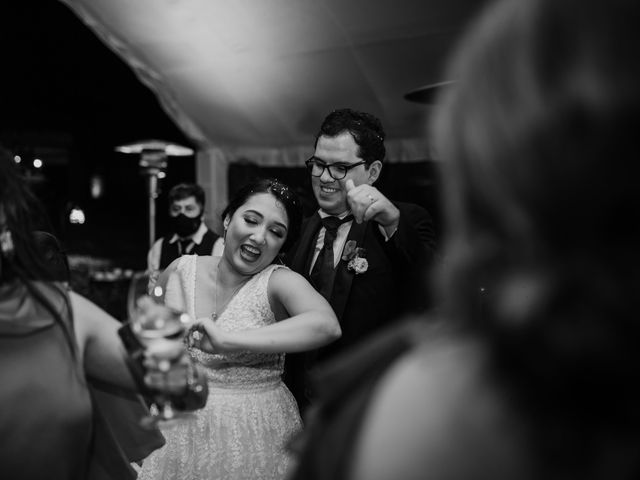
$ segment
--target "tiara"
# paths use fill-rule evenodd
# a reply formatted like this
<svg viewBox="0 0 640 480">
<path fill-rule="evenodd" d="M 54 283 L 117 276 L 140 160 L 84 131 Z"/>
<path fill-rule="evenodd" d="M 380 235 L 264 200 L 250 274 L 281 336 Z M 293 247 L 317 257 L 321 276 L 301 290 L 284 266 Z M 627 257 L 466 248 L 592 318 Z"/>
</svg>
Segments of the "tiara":
<svg viewBox="0 0 640 480">
<path fill-rule="evenodd" d="M 297 204 L 298 198 L 296 194 L 285 184 L 276 179 L 271 181 L 271 184 L 269 188 L 271 191 L 279 196 L 292 201 L 292 203 Z"/>
</svg>

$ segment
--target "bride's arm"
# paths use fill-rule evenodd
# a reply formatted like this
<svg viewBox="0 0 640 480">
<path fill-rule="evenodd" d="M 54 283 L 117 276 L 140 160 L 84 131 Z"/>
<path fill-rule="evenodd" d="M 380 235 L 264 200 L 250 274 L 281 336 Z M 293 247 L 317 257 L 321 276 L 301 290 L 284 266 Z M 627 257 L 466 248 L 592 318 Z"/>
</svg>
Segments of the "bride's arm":
<svg viewBox="0 0 640 480">
<path fill-rule="evenodd" d="M 335 314 L 327 301 L 300 275 L 287 269 L 278 269 L 272 273 L 269 280 L 268 289 L 271 304 L 285 309 L 289 317 L 276 323 L 255 329 L 227 332 L 220 329 L 214 322 L 207 318 L 199 319 L 209 341 L 205 342 L 215 352 L 228 352 L 240 350 L 248 350 L 267 353 L 298 352 L 318 348 L 341 337 L 341 330 Z"/>
</svg>

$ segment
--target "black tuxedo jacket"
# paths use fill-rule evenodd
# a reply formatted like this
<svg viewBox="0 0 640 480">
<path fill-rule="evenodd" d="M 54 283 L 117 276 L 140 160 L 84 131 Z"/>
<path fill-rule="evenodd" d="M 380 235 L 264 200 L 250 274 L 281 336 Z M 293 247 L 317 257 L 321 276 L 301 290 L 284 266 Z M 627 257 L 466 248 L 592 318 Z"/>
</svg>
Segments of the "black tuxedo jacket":
<svg viewBox="0 0 640 480">
<path fill-rule="evenodd" d="M 426 210 L 414 204 L 394 202 L 400 213 L 398 229 L 387 242 L 375 220 L 358 224 L 354 220 L 347 237 L 347 242 L 354 240 L 357 247 L 365 248 L 368 267 L 366 272 L 357 274 L 347 268 L 348 262 L 341 259 L 337 264 L 330 303 L 339 319 L 343 336 L 337 341 L 316 351 L 305 354 L 288 355 L 285 380 L 301 405 L 305 403 L 303 395 L 306 373 L 317 364 L 325 361 L 362 340 L 399 317 L 408 313 L 422 311 L 430 306 L 428 283 L 429 268 L 434 259 L 435 237 L 432 219 Z M 322 225 L 318 213 L 304 220 L 300 239 L 288 254 L 287 261 L 290 268 L 308 278 L 311 263 L 318 233 Z"/>
</svg>

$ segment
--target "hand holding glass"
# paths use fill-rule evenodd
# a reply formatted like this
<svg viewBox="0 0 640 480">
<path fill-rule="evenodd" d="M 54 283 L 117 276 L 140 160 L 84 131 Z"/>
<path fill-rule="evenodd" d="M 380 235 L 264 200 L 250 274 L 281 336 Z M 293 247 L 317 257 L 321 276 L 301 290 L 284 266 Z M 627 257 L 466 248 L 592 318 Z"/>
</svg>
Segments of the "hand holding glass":
<svg viewBox="0 0 640 480">
<path fill-rule="evenodd" d="M 177 416 L 171 401 L 170 395 L 184 390 L 187 380 L 188 361 L 185 357 L 185 346 L 184 339 L 191 321 L 190 317 L 186 314 L 167 307 L 163 305 L 164 292 L 160 286 L 151 286 L 149 273 L 145 272 L 137 274 L 132 278 L 128 298 L 128 311 L 132 332 L 145 348 L 145 365 L 148 370 L 145 381 L 154 393 L 154 404 L 150 407 L 151 415 L 142 419 L 142 424 L 155 425 L 159 421 L 171 420 Z"/>
</svg>

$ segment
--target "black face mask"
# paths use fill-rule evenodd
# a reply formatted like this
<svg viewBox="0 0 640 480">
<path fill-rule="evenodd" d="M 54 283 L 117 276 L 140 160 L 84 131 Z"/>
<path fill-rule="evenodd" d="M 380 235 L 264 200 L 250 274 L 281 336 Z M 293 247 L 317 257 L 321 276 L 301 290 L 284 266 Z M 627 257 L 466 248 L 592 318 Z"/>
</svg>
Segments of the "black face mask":
<svg viewBox="0 0 640 480">
<path fill-rule="evenodd" d="M 172 229 L 178 236 L 182 238 L 187 237 L 195 233 L 198 229 L 201 223 L 202 214 L 192 218 L 187 216 L 183 214 L 180 214 L 174 217 L 170 217 L 170 224 Z"/>
</svg>

